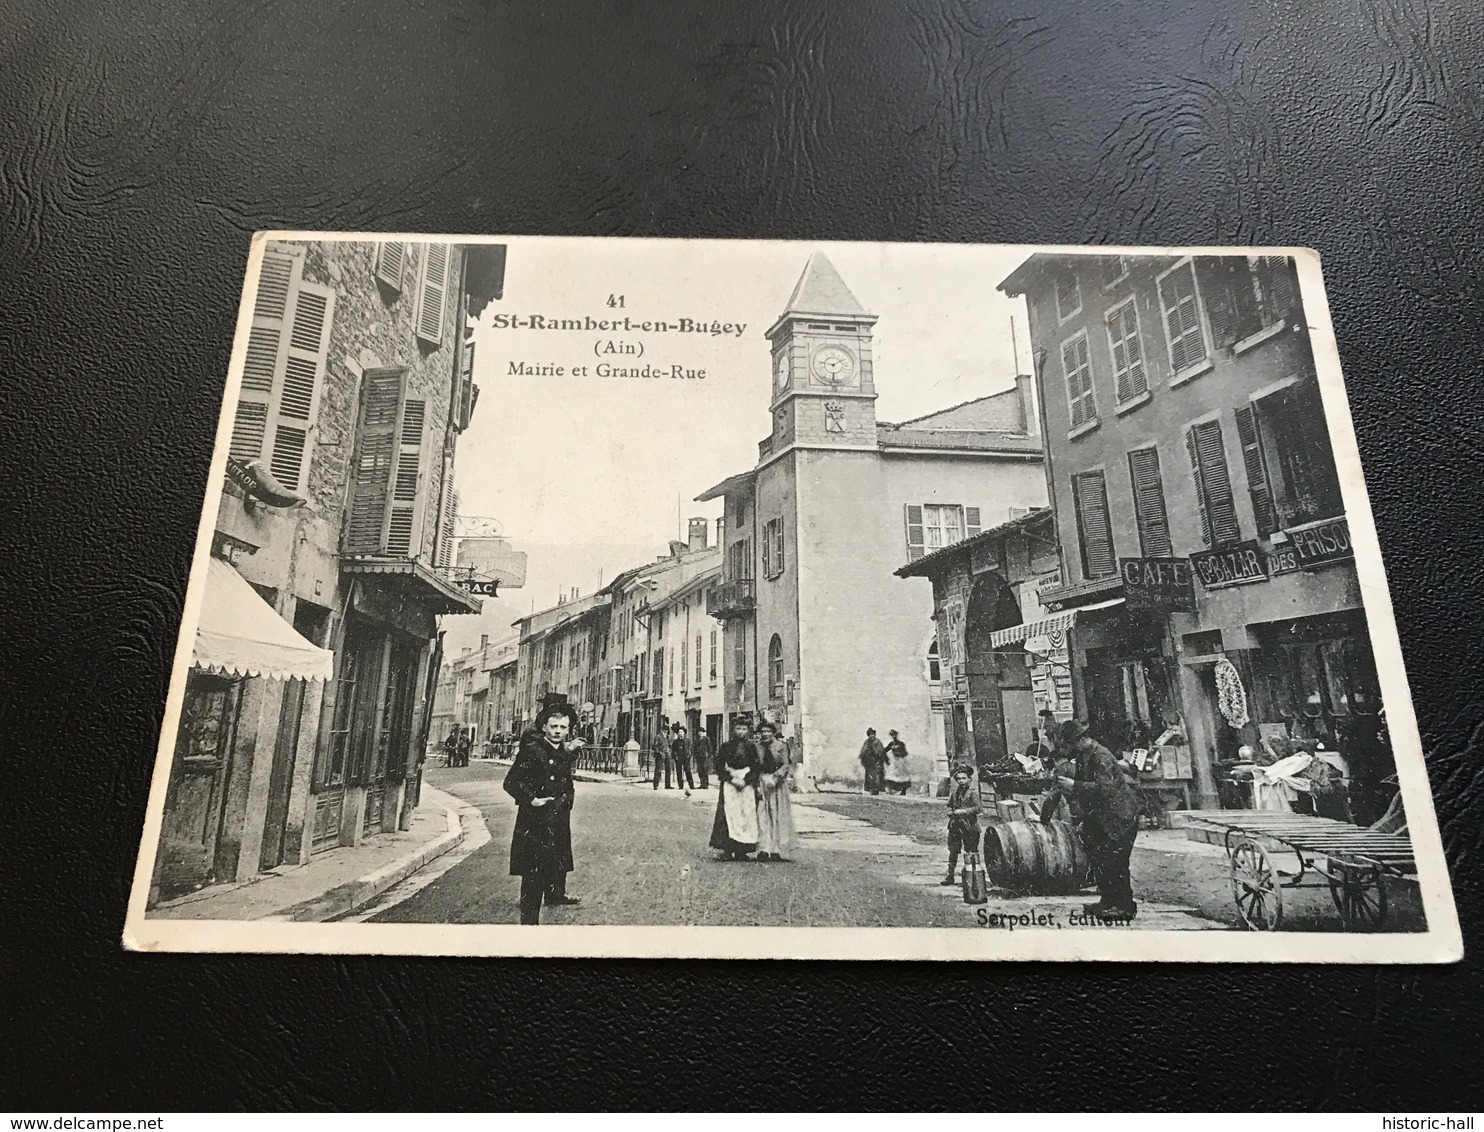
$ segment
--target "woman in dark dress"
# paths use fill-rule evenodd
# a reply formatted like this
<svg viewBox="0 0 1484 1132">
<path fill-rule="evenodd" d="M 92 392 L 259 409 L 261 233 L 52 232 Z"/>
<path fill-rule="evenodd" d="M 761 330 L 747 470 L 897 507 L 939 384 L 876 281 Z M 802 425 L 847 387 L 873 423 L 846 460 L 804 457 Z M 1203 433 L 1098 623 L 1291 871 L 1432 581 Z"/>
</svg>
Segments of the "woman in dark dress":
<svg viewBox="0 0 1484 1132">
<path fill-rule="evenodd" d="M 718 752 L 715 768 L 719 782 L 718 803 L 709 845 L 723 854 L 722 859 L 739 860 L 756 850 L 758 837 L 756 784 L 760 771 L 760 752 L 749 737 L 749 723 L 740 717 L 733 723 L 732 738 L 723 743 Z"/>
<path fill-rule="evenodd" d="M 521 876 L 520 923 L 538 925 L 541 905 L 569 905 L 581 902 L 565 893 L 566 875 L 574 868 L 571 843 L 570 814 L 575 794 L 572 773 L 572 759 L 566 745 L 576 713 L 567 704 L 552 704 L 537 716 L 536 729 L 523 734 L 517 754 L 502 786 L 518 805 L 510 852 L 510 874 Z"/>
</svg>

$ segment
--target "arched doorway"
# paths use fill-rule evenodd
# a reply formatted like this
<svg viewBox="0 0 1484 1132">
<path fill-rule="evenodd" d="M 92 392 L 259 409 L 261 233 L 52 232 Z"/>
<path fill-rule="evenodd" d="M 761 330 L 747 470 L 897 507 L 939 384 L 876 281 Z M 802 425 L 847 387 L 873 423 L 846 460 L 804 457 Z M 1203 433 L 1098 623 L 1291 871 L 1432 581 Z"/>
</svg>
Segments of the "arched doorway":
<svg viewBox="0 0 1484 1132">
<path fill-rule="evenodd" d="M 967 704 L 957 705 L 955 728 L 964 727 L 967 747 L 980 767 L 1005 761 L 1010 751 L 1023 749 L 1031 739 L 1036 721 L 1031 681 L 1023 653 L 1019 649 L 996 651 L 991 644 L 992 633 L 1021 624 L 1024 619 L 1016 592 L 996 573 L 983 573 L 976 578 L 971 591 L 965 621 Z"/>
</svg>

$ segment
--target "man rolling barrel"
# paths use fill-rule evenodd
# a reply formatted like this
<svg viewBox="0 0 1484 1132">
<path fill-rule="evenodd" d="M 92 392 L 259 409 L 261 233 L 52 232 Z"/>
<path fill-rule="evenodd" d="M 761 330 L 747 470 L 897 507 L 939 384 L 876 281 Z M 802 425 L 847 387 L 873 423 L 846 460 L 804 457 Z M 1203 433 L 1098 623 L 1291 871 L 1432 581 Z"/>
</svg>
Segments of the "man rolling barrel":
<svg viewBox="0 0 1484 1132">
<path fill-rule="evenodd" d="M 1100 900 L 1083 908 L 1086 913 L 1104 921 L 1131 921 L 1138 910 L 1131 891 L 1130 861 L 1137 830 L 1139 799 L 1135 789 L 1111 751 L 1089 738 L 1087 724 L 1074 718 L 1061 723 L 1057 733 L 1057 757 L 1071 760 L 1071 766 L 1061 765 L 1058 770 L 1072 773 L 1057 775 L 1058 787 L 1070 797 L 1077 815 L 1080 834 L 1098 886 Z"/>
</svg>

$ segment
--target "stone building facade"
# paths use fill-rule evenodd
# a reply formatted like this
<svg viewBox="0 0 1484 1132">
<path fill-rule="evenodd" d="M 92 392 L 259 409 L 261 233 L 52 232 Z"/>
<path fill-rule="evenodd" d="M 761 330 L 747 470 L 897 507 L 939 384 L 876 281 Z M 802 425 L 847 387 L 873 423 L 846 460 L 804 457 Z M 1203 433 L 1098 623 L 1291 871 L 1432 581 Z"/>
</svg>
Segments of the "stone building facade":
<svg viewBox="0 0 1484 1132">
<path fill-rule="evenodd" d="M 1172 733 L 1191 755 L 1187 801 L 1216 806 L 1222 791 L 1220 765 L 1266 737 L 1317 739 L 1348 760 L 1361 813 L 1393 765 L 1381 722 L 1379 692 L 1324 409 L 1293 262 L 1285 257 L 1033 255 L 1000 285 L 1005 293 L 1025 296 L 1036 359 L 1061 572 L 1041 593 L 1047 612 L 1070 623 L 1076 707 L 1106 744 L 1127 749 Z"/>
<path fill-rule="evenodd" d="M 228 477 L 215 521 L 213 553 L 231 566 L 302 641 L 335 654 L 330 680 L 275 679 L 239 672 L 193 670 L 186 697 L 188 714 L 204 723 L 180 730 L 154 892 L 166 897 L 212 881 L 245 879 L 256 871 L 306 861 L 317 849 L 347 844 L 406 823 L 415 802 L 437 668 L 438 616 L 478 611 L 479 603 L 448 580 L 455 449 L 476 402 L 466 316 L 491 298 L 489 262 L 501 249 L 386 242 L 317 241 L 267 244 L 245 300 L 243 344 L 229 444 Z M 214 737 L 209 759 L 192 748 L 204 733 Z"/>
<path fill-rule="evenodd" d="M 872 355 L 875 324 L 823 254 L 810 260 L 783 312 L 767 334 L 773 377 L 771 434 L 760 443 L 757 466 L 717 484 L 698 498 L 725 500 L 723 570 L 708 611 L 725 622 L 727 711 L 772 717 L 804 756 L 803 783 L 857 783 L 863 774 L 857 758 L 866 728 L 897 729 L 913 754 L 912 774 L 919 790 L 930 790 L 945 757 L 943 726 L 934 709 L 932 596 L 927 585 L 892 580 L 901 562 L 976 533 L 1046 499 L 1028 380 L 1000 394 L 897 425 L 876 421 L 877 380 L 926 380 L 922 374 L 877 375 Z"/>
</svg>

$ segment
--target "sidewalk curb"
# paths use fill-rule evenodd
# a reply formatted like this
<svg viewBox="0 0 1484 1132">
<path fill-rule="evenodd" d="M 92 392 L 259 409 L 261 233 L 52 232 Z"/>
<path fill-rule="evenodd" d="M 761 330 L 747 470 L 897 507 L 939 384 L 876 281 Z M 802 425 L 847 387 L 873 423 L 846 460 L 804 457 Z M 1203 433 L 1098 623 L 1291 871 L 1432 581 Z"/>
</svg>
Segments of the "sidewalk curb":
<svg viewBox="0 0 1484 1132">
<path fill-rule="evenodd" d="M 317 922 L 331 921 L 354 913 L 367 905 L 393 886 L 460 844 L 465 836 L 458 808 L 442 802 L 446 820 L 446 833 L 418 847 L 407 855 L 357 879 L 335 887 L 320 895 L 290 906 L 262 919 L 272 921 Z M 460 801 L 443 791 L 435 791 L 456 802 Z"/>
</svg>

